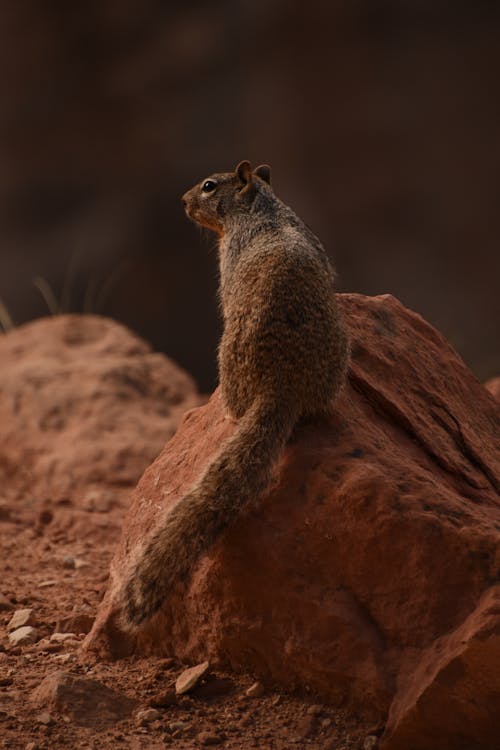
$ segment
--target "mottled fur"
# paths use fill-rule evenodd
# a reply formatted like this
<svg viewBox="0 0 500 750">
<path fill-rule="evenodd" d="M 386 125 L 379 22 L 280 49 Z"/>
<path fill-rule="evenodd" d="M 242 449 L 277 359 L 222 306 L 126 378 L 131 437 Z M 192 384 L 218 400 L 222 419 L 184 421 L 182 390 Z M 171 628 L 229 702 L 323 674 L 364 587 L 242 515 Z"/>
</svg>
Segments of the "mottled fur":
<svg viewBox="0 0 500 750">
<path fill-rule="evenodd" d="M 270 168 L 264 165 L 252 172 L 248 162 L 239 163 L 234 173 L 215 174 L 189 190 L 182 199 L 189 217 L 219 233 L 220 291 L 224 330 L 219 349 L 219 368 L 222 397 L 228 414 L 239 421 L 234 433 L 192 489 L 162 518 L 150 541 L 134 563 L 124 591 L 126 624 L 136 626 L 150 618 L 161 606 L 175 582 L 189 577 L 199 560 L 216 539 L 269 484 L 272 471 L 297 421 L 304 416 L 327 411 L 344 381 L 348 355 L 348 338 L 337 308 L 333 289 L 334 273 L 320 241 L 296 215 L 276 197 L 270 185 Z"/>
</svg>

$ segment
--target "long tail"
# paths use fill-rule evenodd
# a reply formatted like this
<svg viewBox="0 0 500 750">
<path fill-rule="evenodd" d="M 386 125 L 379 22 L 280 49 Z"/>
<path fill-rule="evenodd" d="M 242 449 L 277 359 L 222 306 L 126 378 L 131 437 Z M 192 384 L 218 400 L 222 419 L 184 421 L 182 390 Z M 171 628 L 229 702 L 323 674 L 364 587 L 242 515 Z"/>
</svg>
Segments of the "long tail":
<svg viewBox="0 0 500 750">
<path fill-rule="evenodd" d="M 279 457 L 294 426 L 297 416 L 279 404 L 269 404 L 259 400 L 255 402 L 241 419 L 234 434 L 225 444 L 220 454 L 207 469 L 193 489 L 177 503 L 161 522 L 135 564 L 123 590 L 125 625 L 137 626 L 149 619 L 161 607 L 176 581 L 189 578 L 200 558 L 211 546 L 220 535 L 240 514 L 244 507 L 266 489 L 270 481 L 272 469 Z"/>
</svg>

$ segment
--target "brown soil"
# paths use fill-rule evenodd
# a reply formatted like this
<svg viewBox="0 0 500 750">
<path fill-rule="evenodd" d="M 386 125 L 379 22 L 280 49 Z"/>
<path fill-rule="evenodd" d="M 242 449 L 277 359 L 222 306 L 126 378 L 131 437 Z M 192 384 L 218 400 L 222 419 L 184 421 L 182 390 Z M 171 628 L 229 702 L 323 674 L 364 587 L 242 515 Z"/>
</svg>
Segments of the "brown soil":
<svg viewBox="0 0 500 750">
<path fill-rule="evenodd" d="M 33 607 L 39 638 L 48 638 L 57 630 L 69 628 L 64 619 L 80 613 L 93 616 L 104 591 L 109 564 L 118 536 L 124 510 L 115 507 L 104 513 L 88 514 L 85 538 L 81 536 L 83 524 L 79 524 L 78 535 L 60 530 L 67 525 L 71 511 L 57 504 L 50 508 L 54 518 L 48 525 L 41 522 L 39 511 L 27 505 L 23 507 L 2 507 L 2 559 L 6 560 L 1 590 L 13 608 L 0 614 L 3 638 L 0 647 L 0 746 L 8 748 L 137 748 L 199 748 L 211 742 L 228 749 L 253 748 L 283 750 L 287 748 L 336 749 L 361 747 L 369 728 L 358 726 L 355 719 L 310 699 L 267 690 L 261 697 L 250 698 L 244 693 L 253 682 L 253 677 L 209 672 L 204 683 L 190 694 L 174 700 L 173 705 L 158 708 L 159 717 L 146 726 L 139 725 L 137 713 L 150 707 L 156 696 L 169 690 L 185 666 L 171 659 L 132 657 L 115 662 L 92 663 L 80 657 L 77 644 L 57 646 L 55 652 L 40 651 L 39 644 L 9 649 L 6 627 L 14 610 Z M 96 720 L 93 726 L 81 726 L 85 718 L 46 706 L 36 706 L 30 701 L 34 691 L 46 676 L 61 669 L 72 674 L 90 677 L 138 701 L 129 718 L 103 728 Z M 76 562 L 77 568 L 65 567 L 72 564 L 70 558 Z M 83 633 L 76 634 L 82 641 Z"/>
</svg>

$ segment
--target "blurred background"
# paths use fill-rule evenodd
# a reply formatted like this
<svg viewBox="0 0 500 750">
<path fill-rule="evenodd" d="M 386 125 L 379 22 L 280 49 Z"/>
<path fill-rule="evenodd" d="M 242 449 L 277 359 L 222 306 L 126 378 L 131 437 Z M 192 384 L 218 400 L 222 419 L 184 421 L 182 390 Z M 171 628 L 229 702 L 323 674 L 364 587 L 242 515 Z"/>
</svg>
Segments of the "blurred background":
<svg viewBox="0 0 500 750">
<path fill-rule="evenodd" d="M 216 376 L 216 346 L 220 331 L 216 297 L 217 273 L 215 241 L 198 232 L 184 217 L 179 197 L 188 187 L 211 172 L 230 169 L 243 158 L 272 164 L 275 191 L 318 233 L 338 268 L 340 290 L 369 294 L 392 293 L 440 329 L 482 381 L 500 372 L 500 199 L 500 3 L 477 0 L 340 0 L 331 2 L 280 0 L 98 0 L 0 2 L 0 298 L 17 325 L 47 312 L 47 305 L 36 286 L 49 285 L 63 310 L 100 312 L 124 322 L 193 373 L 203 391 L 213 388 Z"/>
</svg>

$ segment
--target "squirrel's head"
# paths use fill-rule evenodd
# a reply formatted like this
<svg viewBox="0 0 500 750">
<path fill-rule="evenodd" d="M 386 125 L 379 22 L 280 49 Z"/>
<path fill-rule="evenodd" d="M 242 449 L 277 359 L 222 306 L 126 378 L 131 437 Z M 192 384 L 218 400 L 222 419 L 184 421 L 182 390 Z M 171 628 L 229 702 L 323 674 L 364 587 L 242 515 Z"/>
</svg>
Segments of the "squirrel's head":
<svg viewBox="0 0 500 750">
<path fill-rule="evenodd" d="M 185 193 L 182 199 L 187 216 L 201 225 L 213 230 L 222 235 L 228 218 L 232 218 L 238 213 L 249 213 L 259 192 L 270 191 L 271 171 L 269 165 L 261 165 L 252 171 L 249 161 L 242 161 L 236 167 L 234 172 L 222 173 L 216 173 L 206 178 Z"/>
</svg>

